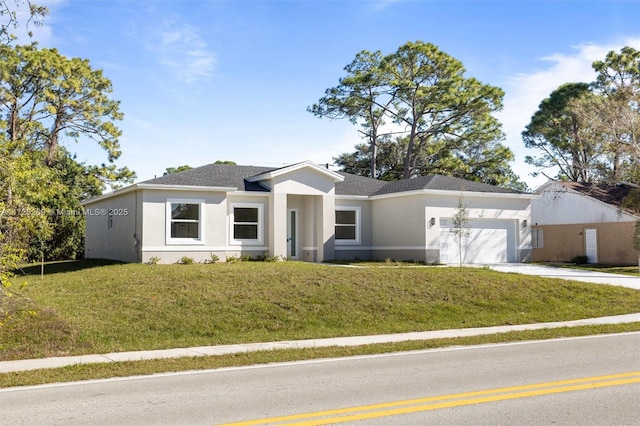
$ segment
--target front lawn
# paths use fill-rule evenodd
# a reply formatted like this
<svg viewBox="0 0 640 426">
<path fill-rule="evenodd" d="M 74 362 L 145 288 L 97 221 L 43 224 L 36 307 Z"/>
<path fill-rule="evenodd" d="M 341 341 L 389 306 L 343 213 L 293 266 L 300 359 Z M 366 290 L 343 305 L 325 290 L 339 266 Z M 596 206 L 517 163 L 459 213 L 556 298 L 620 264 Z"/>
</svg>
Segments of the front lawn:
<svg viewBox="0 0 640 426">
<path fill-rule="evenodd" d="M 174 265 L 117 264 L 103 266 L 83 261 L 55 269 L 47 265 L 45 276 L 41 281 L 37 267 L 26 278 L 30 284 L 23 290 L 24 304 L 39 315 L 18 315 L 0 330 L 0 359 L 11 359 L 236 343 L 373 334 L 569 320 L 637 312 L 640 305 L 640 290 L 502 273 L 480 268 L 399 267 L 395 268 L 354 268 L 296 262 Z"/>
</svg>

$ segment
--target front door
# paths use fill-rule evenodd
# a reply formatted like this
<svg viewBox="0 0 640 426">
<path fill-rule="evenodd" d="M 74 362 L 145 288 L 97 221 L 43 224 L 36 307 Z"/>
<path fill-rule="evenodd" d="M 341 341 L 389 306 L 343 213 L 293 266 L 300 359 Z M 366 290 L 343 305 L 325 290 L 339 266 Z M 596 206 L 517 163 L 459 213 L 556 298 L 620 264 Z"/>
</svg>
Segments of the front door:
<svg viewBox="0 0 640 426">
<path fill-rule="evenodd" d="M 299 255 L 298 254 L 299 250 L 298 243 L 299 245 L 298 232 L 298 210 L 294 209 L 288 209 L 287 212 L 287 257 L 291 259 L 298 259 Z"/>
<path fill-rule="evenodd" d="M 598 263 L 597 248 L 597 229 L 585 229 L 585 236 L 586 254 L 588 263 Z"/>
</svg>

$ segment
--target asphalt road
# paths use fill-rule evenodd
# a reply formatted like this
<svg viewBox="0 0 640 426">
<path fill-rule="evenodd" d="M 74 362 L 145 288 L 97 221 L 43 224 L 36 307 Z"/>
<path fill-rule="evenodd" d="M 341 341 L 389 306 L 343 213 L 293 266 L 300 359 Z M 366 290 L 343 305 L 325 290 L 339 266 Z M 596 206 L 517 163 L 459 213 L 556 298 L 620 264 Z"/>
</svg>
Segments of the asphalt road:
<svg viewBox="0 0 640 426">
<path fill-rule="evenodd" d="M 353 421 L 367 425 L 420 425 L 424 424 L 479 425 L 640 425 L 640 332 L 616 335 L 446 349 L 229 369 L 18 388 L 0 390 L 0 424 L 30 424 L 101 424 L 217 424 L 259 419 L 246 424 L 273 424 L 266 418 L 281 417 L 278 424 L 331 424 Z"/>
</svg>

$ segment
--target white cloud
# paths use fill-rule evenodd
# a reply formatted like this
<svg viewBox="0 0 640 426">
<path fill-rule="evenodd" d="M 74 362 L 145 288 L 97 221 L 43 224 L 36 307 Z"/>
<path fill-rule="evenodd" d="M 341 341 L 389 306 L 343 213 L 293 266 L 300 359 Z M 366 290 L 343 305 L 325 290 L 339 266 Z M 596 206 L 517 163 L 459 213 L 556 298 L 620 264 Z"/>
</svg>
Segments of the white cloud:
<svg viewBox="0 0 640 426">
<path fill-rule="evenodd" d="M 521 138 L 521 133 L 529 122 L 531 117 L 537 110 L 541 101 L 547 97 L 562 84 L 574 82 L 592 82 L 596 76 L 591 64 L 597 60 L 603 60 L 610 50 L 619 51 L 622 47 L 628 45 L 640 50 L 640 38 L 627 38 L 618 43 L 614 43 L 603 45 L 585 44 L 574 47 L 572 53 L 568 54 L 554 53 L 542 58 L 542 65 L 539 69 L 529 73 L 519 73 L 511 77 L 503 86 L 506 93 L 504 101 L 504 109 L 498 116 L 502 123 L 507 136 L 506 143 L 516 154 L 516 162 L 513 167 L 515 172 L 534 189 L 547 180 L 543 177 L 534 178 L 529 175 L 537 170 L 524 163 L 525 155 L 536 155 L 535 151 L 526 149 Z"/>
<path fill-rule="evenodd" d="M 180 81 L 189 84 L 209 78 L 216 66 L 216 58 L 214 53 L 208 50 L 207 44 L 194 28 L 188 24 L 180 24 L 166 23 L 158 35 L 156 42 L 151 49 L 158 55 L 158 61 L 170 69 Z"/>
</svg>

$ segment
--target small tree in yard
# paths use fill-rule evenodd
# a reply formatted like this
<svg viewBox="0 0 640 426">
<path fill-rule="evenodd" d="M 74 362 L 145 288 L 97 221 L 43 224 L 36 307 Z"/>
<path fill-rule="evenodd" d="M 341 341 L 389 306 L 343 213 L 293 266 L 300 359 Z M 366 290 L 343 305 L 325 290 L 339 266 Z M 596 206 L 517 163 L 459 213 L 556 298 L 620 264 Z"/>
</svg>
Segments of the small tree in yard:
<svg viewBox="0 0 640 426">
<path fill-rule="evenodd" d="M 633 242 L 634 248 L 638 253 L 638 260 L 639 272 L 640 270 L 640 220 L 637 220 L 635 225 L 634 240 Z"/>
<path fill-rule="evenodd" d="M 454 237 L 458 245 L 460 267 L 462 267 L 463 261 L 463 241 L 470 237 L 469 213 L 466 206 L 462 203 L 462 199 L 460 197 L 457 211 L 452 220 L 452 227 L 450 232 L 454 234 Z"/>
</svg>

